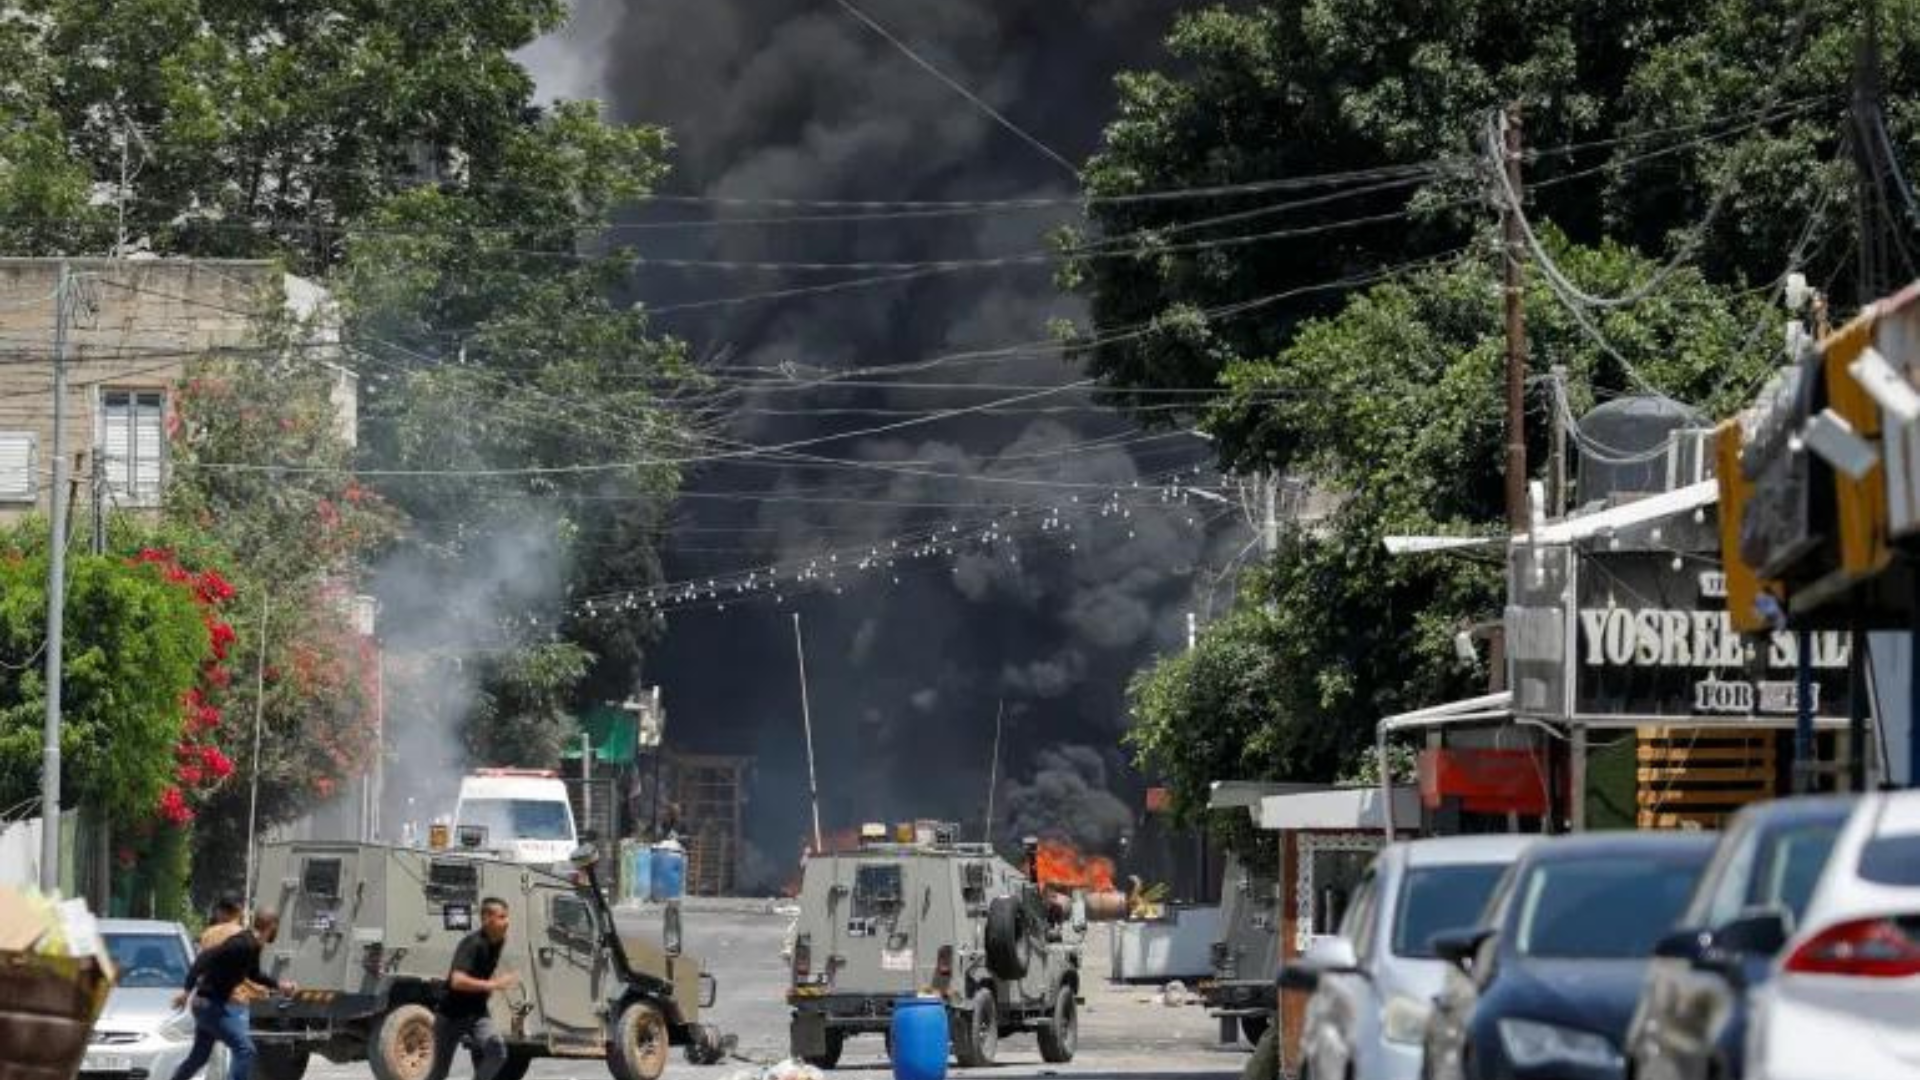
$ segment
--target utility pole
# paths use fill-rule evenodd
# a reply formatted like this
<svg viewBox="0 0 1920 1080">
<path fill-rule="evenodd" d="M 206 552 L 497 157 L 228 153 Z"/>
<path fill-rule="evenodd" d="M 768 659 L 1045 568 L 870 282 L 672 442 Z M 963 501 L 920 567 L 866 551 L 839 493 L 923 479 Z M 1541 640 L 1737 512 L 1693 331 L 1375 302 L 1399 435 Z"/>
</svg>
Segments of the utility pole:
<svg viewBox="0 0 1920 1080">
<path fill-rule="evenodd" d="M 997 707 L 992 757 L 990 764 L 990 775 L 986 806 L 984 842 L 991 844 L 993 840 L 994 812 L 1003 723 L 1004 719 L 1004 699 L 1001 699 Z"/>
<path fill-rule="evenodd" d="M 1279 542 L 1278 487 L 1279 481 L 1270 469 L 1262 472 L 1262 513 L 1261 540 L 1263 553 L 1270 558 L 1278 552 Z"/>
<path fill-rule="evenodd" d="M 1551 458 L 1549 467 L 1550 491 L 1548 511 L 1553 518 L 1563 518 L 1566 514 L 1569 501 L 1569 489 L 1567 442 L 1567 416 L 1571 409 L 1567 402 L 1567 370 L 1565 366 L 1556 364 L 1551 369 L 1553 405 L 1550 411 L 1552 422 Z"/>
<path fill-rule="evenodd" d="M 1851 116 L 1853 123 L 1853 152 L 1856 166 L 1858 251 L 1856 303 L 1863 307 L 1878 297 L 1886 285 L 1887 246 L 1879 213 L 1884 209 L 1884 168 L 1879 156 L 1880 94 L 1879 0 L 1864 0 L 1862 30 L 1857 49 Z"/>
<path fill-rule="evenodd" d="M 810 710 L 800 613 L 796 612 L 793 616 L 797 663 L 802 704 L 803 728 L 805 734 L 809 798 L 811 810 L 814 844 L 814 854 L 822 854 L 824 847 L 818 800 L 818 793 Z"/>
<path fill-rule="evenodd" d="M 244 892 L 244 909 L 250 913 L 254 910 L 257 813 L 264 704 L 264 676 L 267 654 L 270 593 L 263 593 L 260 626 L 260 643 L 256 674 L 253 739 L 247 823 Z"/>
<path fill-rule="evenodd" d="M 1530 521 L 1527 492 L 1528 483 L 1525 426 L 1525 383 L 1526 361 L 1522 273 L 1524 246 L 1520 213 L 1523 196 L 1521 163 L 1523 142 L 1520 106 L 1515 102 L 1504 111 L 1501 118 L 1503 160 L 1497 164 L 1505 170 L 1507 197 L 1502 200 L 1506 366 L 1506 446 L 1505 479 L 1506 507 L 1510 532 L 1517 535 L 1526 531 Z"/>
<path fill-rule="evenodd" d="M 51 489 L 48 596 L 41 816 L 42 822 L 40 880 L 41 892 L 51 895 L 59 890 L 61 864 L 60 833 L 62 693 L 65 574 L 67 475 L 64 441 L 65 406 L 67 393 L 66 356 L 69 323 L 74 295 L 73 277 L 68 264 L 61 263 L 55 295 L 55 319 L 53 357 L 52 485 Z"/>
</svg>

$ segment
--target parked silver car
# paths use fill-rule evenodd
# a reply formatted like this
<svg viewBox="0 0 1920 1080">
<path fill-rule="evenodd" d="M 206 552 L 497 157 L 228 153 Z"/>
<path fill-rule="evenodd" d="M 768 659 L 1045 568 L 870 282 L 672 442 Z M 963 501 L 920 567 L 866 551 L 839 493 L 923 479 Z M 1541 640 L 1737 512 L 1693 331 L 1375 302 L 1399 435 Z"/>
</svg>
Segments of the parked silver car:
<svg viewBox="0 0 1920 1080">
<path fill-rule="evenodd" d="M 175 921 L 109 919 L 100 921 L 101 934 L 118 973 L 117 983 L 93 1029 L 80 1074 L 84 1080 L 128 1080 L 133 1077 L 168 1078 L 190 1050 L 194 1033 L 192 1018 L 171 1003 L 182 987 L 195 950 L 185 928 Z M 225 1080 L 227 1060 L 224 1048 L 217 1049 L 205 1075 L 210 1080 Z"/>
<path fill-rule="evenodd" d="M 1474 922 L 1503 874 L 1536 838 L 1523 835 L 1487 835 L 1428 839 L 1390 844 L 1379 853 L 1357 887 L 1337 934 L 1312 942 L 1301 959 L 1288 964 L 1280 976 L 1284 989 L 1311 990 L 1302 1041 L 1302 1080 L 1414 1080 L 1421 1075 L 1422 1044 L 1433 998 L 1444 985 L 1448 965 L 1428 945 L 1433 934 Z"/>
</svg>

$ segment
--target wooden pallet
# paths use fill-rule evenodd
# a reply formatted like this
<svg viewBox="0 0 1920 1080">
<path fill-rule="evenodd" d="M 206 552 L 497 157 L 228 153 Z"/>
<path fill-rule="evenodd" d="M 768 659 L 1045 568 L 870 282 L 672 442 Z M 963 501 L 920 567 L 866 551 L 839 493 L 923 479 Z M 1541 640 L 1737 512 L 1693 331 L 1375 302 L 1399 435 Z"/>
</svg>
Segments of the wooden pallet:
<svg viewBox="0 0 1920 1080">
<path fill-rule="evenodd" d="M 1639 731 L 1637 751 L 1637 825 L 1643 829 L 1718 828 L 1744 805 L 1772 797 L 1776 792 L 1776 734 L 1770 730 L 1746 731 L 1718 728 L 1644 728 Z"/>
</svg>

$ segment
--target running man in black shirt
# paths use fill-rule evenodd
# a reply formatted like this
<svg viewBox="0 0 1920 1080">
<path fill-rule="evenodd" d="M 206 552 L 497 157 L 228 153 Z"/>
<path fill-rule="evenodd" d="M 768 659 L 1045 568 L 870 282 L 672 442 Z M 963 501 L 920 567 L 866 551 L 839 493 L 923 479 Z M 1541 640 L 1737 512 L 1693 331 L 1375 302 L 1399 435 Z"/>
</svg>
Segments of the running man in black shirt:
<svg viewBox="0 0 1920 1080">
<path fill-rule="evenodd" d="M 481 928 L 465 936 L 456 949 L 446 987 L 435 1016 L 433 1066 L 427 1080 L 444 1080 L 450 1068 L 453 1054 L 463 1036 L 469 1040 L 474 1064 L 474 1080 L 491 1080 L 508 1061 L 505 1043 L 494 1027 L 488 1013 L 489 996 L 496 991 L 506 991 L 518 984 L 519 976 L 511 970 L 495 975 L 504 947 L 510 921 L 507 902 L 491 896 L 481 904 Z"/>
<path fill-rule="evenodd" d="M 207 1064 L 216 1042 L 224 1043 L 230 1052 L 229 1080 L 249 1080 L 256 1052 L 249 1033 L 249 1005 L 234 1000 L 235 989 L 248 980 L 264 986 L 275 986 L 275 980 L 260 969 L 261 950 L 276 939 L 280 920 L 275 912 L 262 910 L 254 916 L 251 932 L 237 932 L 215 947 L 201 951 L 188 972 L 183 990 L 175 999 L 176 1008 L 191 999 L 191 1011 L 195 1024 L 195 1037 L 190 1053 L 172 1075 L 172 1080 L 189 1080 Z M 282 981 L 277 984 L 283 993 L 292 993 L 294 984 Z"/>
</svg>

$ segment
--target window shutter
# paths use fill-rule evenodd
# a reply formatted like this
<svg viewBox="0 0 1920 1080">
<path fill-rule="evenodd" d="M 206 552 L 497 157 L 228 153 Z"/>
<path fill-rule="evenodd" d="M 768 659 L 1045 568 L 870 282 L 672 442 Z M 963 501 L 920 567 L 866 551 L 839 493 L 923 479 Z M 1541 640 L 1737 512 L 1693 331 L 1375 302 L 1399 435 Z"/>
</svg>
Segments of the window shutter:
<svg viewBox="0 0 1920 1080">
<path fill-rule="evenodd" d="M 134 500 L 141 505 L 153 505 L 159 502 L 162 490 L 162 473 L 164 461 L 163 396 L 156 392 L 135 394 L 133 462 L 130 478 Z"/>
<path fill-rule="evenodd" d="M 0 432 L 0 501 L 30 501 L 34 498 L 36 485 L 33 471 L 35 452 L 35 436 L 28 432 Z"/>
<path fill-rule="evenodd" d="M 101 441 L 99 449 L 103 456 L 108 492 L 117 498 L 126 498 L 131 492 L 131 395 L 124 391 L 106 391 L 101 394 Z"/>
</svg>

